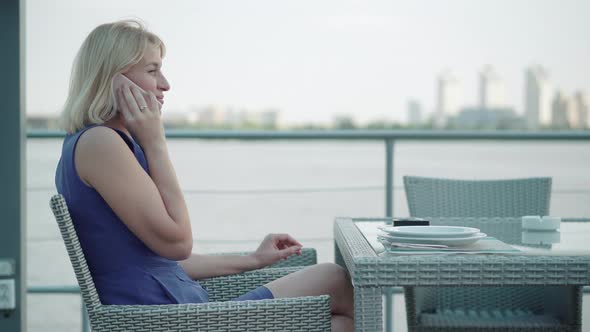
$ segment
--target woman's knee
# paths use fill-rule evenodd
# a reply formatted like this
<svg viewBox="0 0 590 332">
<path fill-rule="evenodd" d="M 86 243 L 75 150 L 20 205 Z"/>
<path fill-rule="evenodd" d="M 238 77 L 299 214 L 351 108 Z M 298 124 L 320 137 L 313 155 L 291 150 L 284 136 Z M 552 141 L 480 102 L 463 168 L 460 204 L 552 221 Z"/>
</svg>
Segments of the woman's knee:
<svg viewBox="0 0 590 332">
<path fill-rule="evenodd" d="M 331 304 L 333 313 L 343 315 L 350 318 L 353 316 L 352 293 L 352 286 L 346 270 L 337 264 L 331 263 L 322 263 L 320 266 L 326 279 L 330 280 L 330 294 L 332 298 Z"/>
<path fill-rule="evenodd" d="M 340 287 L 343 285 L 347 285 L 351 283 L 350 282 L 347 271 L 338 264 L 330 263 L 322 263 L 318 264 L 322 271 L 325 276 L 331 280 Z"/>
</svg>

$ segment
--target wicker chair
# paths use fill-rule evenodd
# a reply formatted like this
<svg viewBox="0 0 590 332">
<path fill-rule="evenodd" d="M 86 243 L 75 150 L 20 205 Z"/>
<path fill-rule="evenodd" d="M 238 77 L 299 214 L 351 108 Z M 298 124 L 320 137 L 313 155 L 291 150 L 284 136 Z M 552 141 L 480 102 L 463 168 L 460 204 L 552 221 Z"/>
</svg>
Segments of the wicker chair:
<svg viewBox="0 0 590 332">
<path fill-rule="evenodd" d="M 263 284 L 300 269 L 297 265 L 315 263 L 316 257 L 315 249 L 304 250 L 301 256 L 294 256 L 271 267 L 235 275 L 206 279 L 200 283 L 209 290 L 211 303 L 160 305 L 103 305 L 100 301 L 63 196 L 56 195 L 51 198 L 50 204 L 58 224 L 78 282 L 81 290 L 83 302 L 86 306 L 92 330 L 97 331 L 299 331 L 330 331 L 331 325 L 330 296 L 320 296 L 250 301 L 228 301 Z"/>
<path fill-rule="evenodd" d="M 408 326 L 410 331 L 497 331 L 501 330 L 516 331 L 579 331 L 581 324 L 581 287 L 407 287 L 405 291 Z M 551 178 L 538 178 L 495 180 L 455 180 L 404 176 L 404 184 L 410 215 L 416 217 L 520 217 L 524 215 L 549 215 Z"/>
</svg>

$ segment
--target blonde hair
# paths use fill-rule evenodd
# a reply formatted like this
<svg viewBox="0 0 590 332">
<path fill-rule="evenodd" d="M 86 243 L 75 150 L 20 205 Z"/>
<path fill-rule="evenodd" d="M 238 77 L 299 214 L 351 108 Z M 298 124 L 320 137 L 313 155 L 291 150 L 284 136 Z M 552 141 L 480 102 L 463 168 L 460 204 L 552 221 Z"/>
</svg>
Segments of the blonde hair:
<svg viewBox="0 0 590 332">
<path fill-rule="evenodd" d="M 133 20 L 125 20 L 98 26 L 88 35 L 77 54 L 73 64 L 68 95 L 61 117 L 61 125 L 66 132 L 73 133 L 91 124 L 101 124 L 113 118 L 117 114 L 114 105 L 114 97 L 112 89 L 112 79 L 117 73 L 122 73 L 131 66 L 138 63 L 142 58 L 146 49 L 150 44 L 160 48 L 162 58 L 165 53 L 165 46 L 159 37 L 145 29 L 140 22 Z"/>
</svg>

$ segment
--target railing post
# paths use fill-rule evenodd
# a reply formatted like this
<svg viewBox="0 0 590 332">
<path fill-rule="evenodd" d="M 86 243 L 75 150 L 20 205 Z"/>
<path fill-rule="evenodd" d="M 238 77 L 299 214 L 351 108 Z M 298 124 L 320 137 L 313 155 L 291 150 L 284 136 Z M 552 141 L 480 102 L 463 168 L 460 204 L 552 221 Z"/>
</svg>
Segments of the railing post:
<svg viewBox="0 0 590 332">
<path fill-rule="evenodd" d="M 393 159 L 394 139 L 385 139 L 386 153 L 385 157 L 386 161 L 386 178 L 385 182 L 386 210 L 386 217 L 393 217 Z M 391 317 L 393 310 L 393 295 L 389 288 L 384 290 L 385 304 L 385 331 L 389 332 L 393 331 L 392 317 Z"/>
<path fill-rule="evenodd" d="M 392 332 L 393 330 L 393 289 L 388 287 L 383 289 L 383 295 L 385 298 L 385 327 L 384 331 L 387 332 Z"/>
<path fill-rule="evenodd" d="M 0 209 L 2 213 L 0 224 L 0 300 L 2 309 L 0 309 L 0 331 L 27 331 L 27 303 L 26 291 L 27 277 L 26 215 L 28 211 L 26 207 L 26 168 L 25 113 L 25 64 L 25 21 L 26 17 L 25 0 L 1 0 L 0 5 L 0 39 L 2 46 L 0 53 L 0 62 L 2 66 L 2 78 L 0 82 L 0 90 L 2 94 L 2 112 L 0 148 L 2 159 L 0 163 L 0 181 L 2 188 L 0 195 Z"/>
<path fill-rule="evenodd" d="M 394 143 L 394 139 L 385 139 L 386 151 L 386 157 L 385 155 L 386 163 L 386 171 L 385 192 L 386 205 L 385 217 L 393 217 L 393 179 Z"/>
<path fill-rule="evenodd" d="M 88 332 L 90 331 L 89 327 L 89 323 L 88 318 L 86 307 L 83 299 L 81 298 L 82 303 L 81 303 L 82 331 L 84 332 Z"/>
</svg>

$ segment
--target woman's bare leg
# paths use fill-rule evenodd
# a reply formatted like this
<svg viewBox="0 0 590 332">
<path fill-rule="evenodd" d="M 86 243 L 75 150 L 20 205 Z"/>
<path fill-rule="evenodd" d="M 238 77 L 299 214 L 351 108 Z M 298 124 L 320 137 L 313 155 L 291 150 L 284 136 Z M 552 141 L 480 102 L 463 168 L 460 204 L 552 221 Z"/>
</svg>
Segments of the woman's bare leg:
<svg viewBox="0 0 590 332">
<path fill-rule="evenodd" d="M 310 266 L 271 282 L 265 285 L 273 294 L 275 298 L 295 297 L 306 296 L 330 295 L 331 299 L 332 323 L 333 331 L 352 331 L 354 327 L 353 320 L 354 313 L 353 302 L 353 289 L 346 271 L 338 265 L 331 263 L 325 263 Z"/>
<path fill-rule="evenodd" d="M 350 332 L 354 331 L 354 322 L 352 318 L 343 315 L 339 315 L 333 314 L 331 320 L 331 331 L 338 332 L 346 332 L 350 331 Z"/>
</svg>

